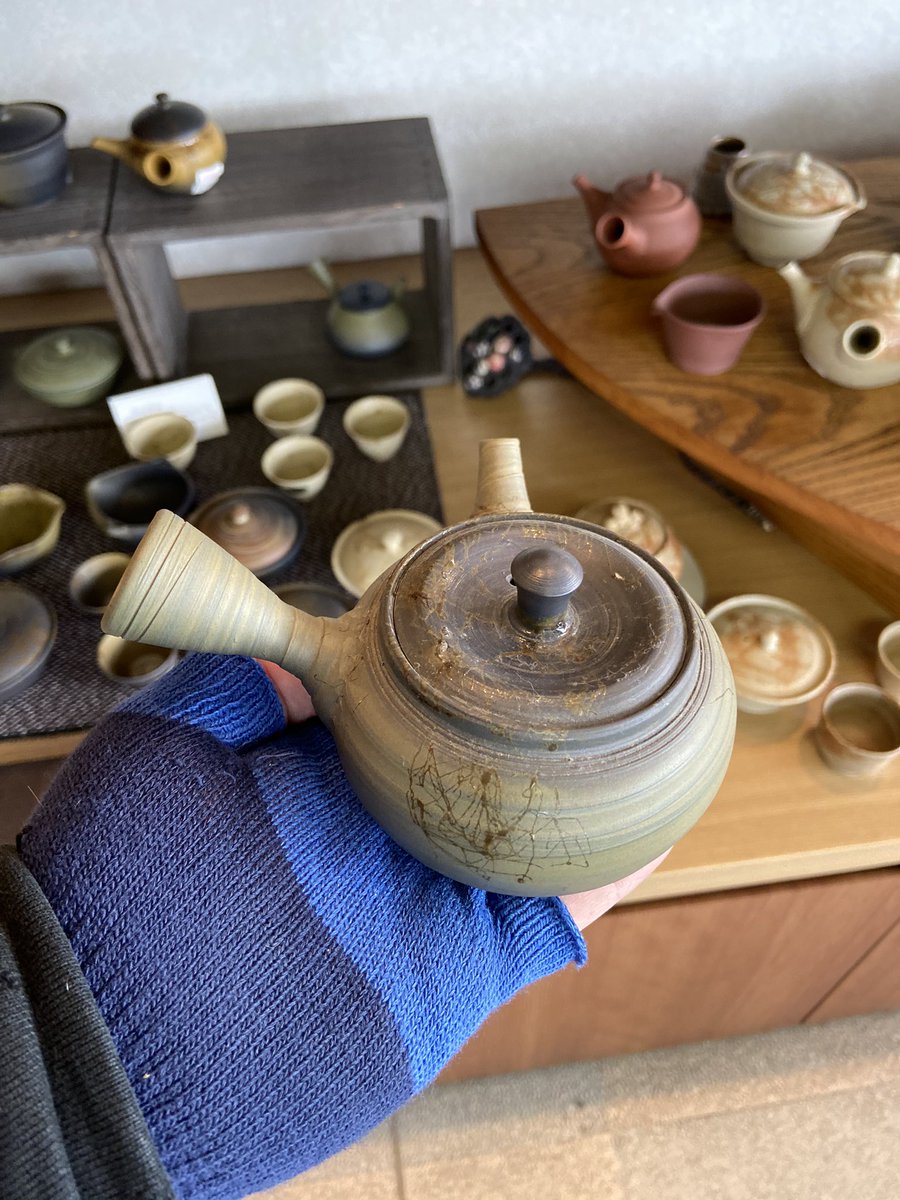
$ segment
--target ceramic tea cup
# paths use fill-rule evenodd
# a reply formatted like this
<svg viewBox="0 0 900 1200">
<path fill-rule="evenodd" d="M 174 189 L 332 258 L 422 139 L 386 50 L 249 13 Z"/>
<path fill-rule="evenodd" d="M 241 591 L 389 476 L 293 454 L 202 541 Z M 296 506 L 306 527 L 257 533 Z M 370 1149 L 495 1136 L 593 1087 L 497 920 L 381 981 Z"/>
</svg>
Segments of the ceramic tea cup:
<svg viewBox="0 0 900 1200">
<path fill-rule="evenodd" d="M 710 273 L 689 275 L 670 283 L 654 300 L 651 312 L 661 320 L 663 342 L 668 356 L 672 362 L 686 372 L 704 375 L 719 375 L 734 366 L 753 332 L 765 315 L 765 303 L 759 292 L 743 280 L 723 275 Z"/>
<path fill-rule="evenodd" d="M 827 765 L 839 773 L 850 776 L 867 776 L 880 772 L 892 762 L 900 761 L 900 703 L 880 688 L 867 683 L 848 683 L 834 688 L 825 698 L 819 722 L 815 729 L 815 741 L 820 755 Z"/>
<path fill-rule="evenodd" d="M 82 612 L 93 614 L 103 614 L 130 560 L 130 555 L 120 552 L 110 552 L 93 556 L 83 561 L 72 574 L 69 585 L 69 594 L 74 605 Z"/>
<path fill-rule="evenodd" d="M 328 479 L 333 465 L 333 452 L 327 443 L 318 437 L 290 435 L 279 439 L 266 449 L 261 458 L 261 468 L 267 479 L 276 486 L 288 492 L 297 500 L 309 500 L 320 493 Z"/>
<path fill-rule="evenodd" d="M 87 509 L 96 526 L 108 536 L 133 546 L 140 541 L 155 513 L 164 508 L 183 516 L 193 507 L 195 488 L 188 476 L 165 460 L 155 460 L 149 463 L 131 463 L 98 474 L 88 479 L 84 490 Z"/>
<path fill-rule="evenodd" d="M 164 459 L 179 469 L 184 469 L 193 461 L 197 446 L 196 428 L 188 418 L 173 412 L 161 412 L 147 415 L 128 423 L 123 432 L 123 441 L 128 452 L 136 461 L 145 462 Z"/>
<path fill-rule="evenodd" d="M 257 392 L 253 401 L 253 411 L 258 420 L 276 437 L 291 435 L 310 435 L 314 433 L 318 425 L 324 409 L 325 397 L 321 388 L 311 381 L 298 378 L 284 378 L 270 382 Z"/>
<path fill-rule="evenodd" d="M 380 395 L 371 395 L 353 402 L 345 411 L 343 422 L 344 430 L 362 453 L 376 462 L 384 462 L 396 455 L 404 441 L 410 425 L 410 414 L 406 405 L 395 397 Z"/>
<path fill-rule="evenodd" d="M 900 701 L 900 621 L 896 621 L 884 628 L 879 637 L 877 647 L 876 677 L 881 688 L 896 700 Z"/>
<path fill-rule="evenodd" d="M 106 677 L 115 682 L 132 686 L 143 686 L 156 680 L 173 668 L 179 660 L 179 651 L 129 640 L 110 634 L 104 634 L 97 643 L 96 658 L 97 666 Z"/>
</svg>

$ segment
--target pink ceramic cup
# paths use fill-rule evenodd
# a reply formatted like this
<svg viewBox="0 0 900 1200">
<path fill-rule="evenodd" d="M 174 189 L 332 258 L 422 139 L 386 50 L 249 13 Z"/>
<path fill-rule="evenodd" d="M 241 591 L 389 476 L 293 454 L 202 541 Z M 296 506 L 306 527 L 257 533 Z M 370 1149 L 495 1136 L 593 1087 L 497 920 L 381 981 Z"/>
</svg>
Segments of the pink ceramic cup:
<svg viewBox="0 0 900 1200">
<path fill-rule="evenodd" d="M 661 319 L 663 340 L 668 357 L 685 372 L 713 376 L 726 371 L 737 362 L 750 336 L 765 315 L 765 304 L 759 291 L 738 278 L 709 273 L 684 276 L 669 285 L 654 299 L 651 312 Z"/>
</svg>

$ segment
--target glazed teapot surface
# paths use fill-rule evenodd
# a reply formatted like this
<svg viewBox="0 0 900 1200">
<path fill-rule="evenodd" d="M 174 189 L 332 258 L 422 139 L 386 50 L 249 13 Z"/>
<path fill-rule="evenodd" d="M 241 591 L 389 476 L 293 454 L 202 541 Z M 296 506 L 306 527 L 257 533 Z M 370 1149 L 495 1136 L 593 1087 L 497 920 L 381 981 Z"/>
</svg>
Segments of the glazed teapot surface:
<svg viewBox="0 0 900 1200">
<path fill-rule="evenodd" d="M 403 282 L 399 281 L 390 287 L 376 280 L 361 280 L 339 288 L 326 262 L 318 258 L 309 265 L 310 272 L 325 289 L 331 298 L 326 318 L 328 332 L 336 346 L 344 353 L 358 358 L 378 358 L 392 352 L 407 341 L 410 331 L 409 321 L 402 303 L 404 288 Z"/>
<path fill-rule="evenodd" d="M 597 246 L 611 269 L 625 275 L 637 277 L 663 273 L 682 263 L 696 248 L 701 229 L 701 217 L 695 202 L 680 184 L 654 171 L 648 175 L 632 177 L 621 182 L 611 195 L 592 186 L 583 174 L 576 176 L 573 181 L 585 204 Z"/>
<path fill-rule="evenodd" d="M 226 155 L 226 141 L 221 129 L 208 118 L 201 108 L 189 103 L 173 100 L 165 93 L 158 93 L 154 103 L 139 112 L 132 121 L 130 138 L 122 140 L 97 137 L 91 143 L 94 148 L 119 158 L 155 188 L 175 194 L 200 195 L 210 190 L 223 174 Z"/>
<path fill-rule="evenodd" d="M 834 263 L 825 279 L 813 280 L 795 263 L 789 263 L 778 271 L 791 288 L 797 334 L 804 358 L 817 373 L 842 386 L 853 388 L 878 387 L 900 382 L 900 253 L 860 252 L 845 256 Z"/>
<path fill-rule="evenodd" d="M 477 507 L 473 517 L 422 542 L 372 584 L 354 609 L 338 619 L 315 617 L 289 607 L 222 550 L 169 512 L 157 515 L 105 615 L 104 628 L 129 639 L 167 646 L 252 655 L 280 663 L 305 680 L 321 718 L 333 732 L 345 770 L 361 802 L 398 843 L 414 856 L 453 879 L 495 891 L 527 895 L 573 894 L 620 878 L 657 857 L 693 825 L 715 795 L 731 755 L 735 721 L 734 691 L 727 659 L 700 609 L 650 555 L 589 522 L 531 512 L 516 440 L 496 439 L 482 444 Z"/>
</svg>

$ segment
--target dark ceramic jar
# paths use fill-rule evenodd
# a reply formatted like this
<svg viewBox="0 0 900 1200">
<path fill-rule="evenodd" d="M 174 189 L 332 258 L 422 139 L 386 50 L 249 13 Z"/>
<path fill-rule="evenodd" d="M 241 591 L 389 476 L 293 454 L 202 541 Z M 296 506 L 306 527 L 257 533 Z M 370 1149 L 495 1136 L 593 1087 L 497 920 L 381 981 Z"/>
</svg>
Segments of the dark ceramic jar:
<svg viewBox="0 0 900 1200">
<path fill-rule="evenodd" d="M 69 172 L 68 154 L 64 134 L 67 118 L 66 113 L 56 105 L 35 101 L 0 104 L 0 205 L 15 208 L 39 205 L 57 198 L 65 188 Z"/>
</svg>

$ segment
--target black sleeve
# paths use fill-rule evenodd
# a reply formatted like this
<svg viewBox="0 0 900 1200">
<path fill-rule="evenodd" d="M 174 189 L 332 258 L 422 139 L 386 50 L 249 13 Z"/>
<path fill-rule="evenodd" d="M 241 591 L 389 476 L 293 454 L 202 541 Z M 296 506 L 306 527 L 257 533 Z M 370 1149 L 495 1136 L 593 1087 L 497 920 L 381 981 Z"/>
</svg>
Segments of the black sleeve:
<svg viewBox="0 0 900 1200">
<path fill-rule="evenodd" d="M 35 880 L 12 849 L 0 846 L 0 1200 L 172 1200 L 174 1195 L 107 1029 L 65 935 Z"/>
</svg>

